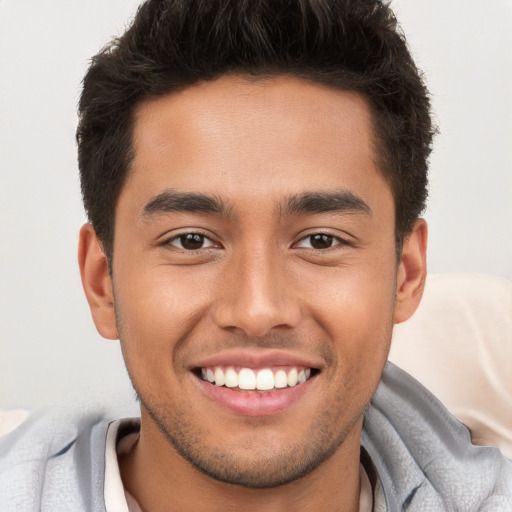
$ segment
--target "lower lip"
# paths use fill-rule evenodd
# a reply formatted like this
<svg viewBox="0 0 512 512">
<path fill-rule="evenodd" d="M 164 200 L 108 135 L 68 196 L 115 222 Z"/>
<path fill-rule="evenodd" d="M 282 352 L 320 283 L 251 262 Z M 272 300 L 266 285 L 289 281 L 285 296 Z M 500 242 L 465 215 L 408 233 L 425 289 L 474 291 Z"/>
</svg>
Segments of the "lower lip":
<svg viewBox="0 0 512 512">
<path fill-rule="evenodd" d="M 301 398 L 310 386 L 315 377 L 313 377 L 302 383 L 295 386 L 281 389 L 265 393 L 236 391 L 223 386 L 217 386 L 194 376 L 199 385 L 207 396 L 221 406 L 228 409 L 235 414 L 254 417 L 266 416 L 278 413 L 284 410 L 296 401 Z"/>
</svg>

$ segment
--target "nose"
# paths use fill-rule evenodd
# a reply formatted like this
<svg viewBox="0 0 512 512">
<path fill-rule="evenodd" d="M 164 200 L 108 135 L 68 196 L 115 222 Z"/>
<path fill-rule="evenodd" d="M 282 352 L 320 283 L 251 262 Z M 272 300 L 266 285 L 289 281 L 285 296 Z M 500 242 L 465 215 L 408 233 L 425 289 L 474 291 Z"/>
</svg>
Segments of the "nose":
<svg viewBox="0 0 512 512">
<path fill-rule="evenodd" d="M 293 281 L 284 267 L 285 263 L 282 256 L 275 254 L 270 250 L 259 250 L 234 258 L 226 265 L 221 277 L 222 285 L 213 309 L 214 322 L 221 328 L 236 331 L 242 331 L 245 335 L 253 337 L 261 337 L 266 335 L 276 328 L 295 328 L 301 319 L 301 303 L 295 292 Z"/>
</svg>

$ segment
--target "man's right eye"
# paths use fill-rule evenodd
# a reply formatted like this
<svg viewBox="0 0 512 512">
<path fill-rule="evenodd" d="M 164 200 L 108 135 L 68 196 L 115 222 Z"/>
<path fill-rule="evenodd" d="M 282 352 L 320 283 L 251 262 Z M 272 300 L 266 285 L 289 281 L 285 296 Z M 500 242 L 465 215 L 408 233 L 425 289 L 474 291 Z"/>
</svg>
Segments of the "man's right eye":
<svg viewBox="0 0 512 512">
<path fill-rule="evenodd" d="M 202 234 L 198 233 L 185 233 L 176 236 L 170 239 L 166 243 L 166 245 L 171 245 L 181 250 L 188 251 L 195 251 L 212 247 L 216 247 L 216 244 L 206 236 Z"/>
</svg>

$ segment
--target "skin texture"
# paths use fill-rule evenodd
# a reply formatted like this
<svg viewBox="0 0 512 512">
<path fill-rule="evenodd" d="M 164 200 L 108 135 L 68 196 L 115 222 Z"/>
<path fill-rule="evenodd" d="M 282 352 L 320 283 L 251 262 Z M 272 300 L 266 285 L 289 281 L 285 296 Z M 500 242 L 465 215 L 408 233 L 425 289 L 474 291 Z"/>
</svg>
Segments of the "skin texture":
<svg viewBox="0 0 512 512">
<path fill-rule="evenodd" d="M 335 90 L 288 77 L 252 81 L 238 76 L 227 76 L 139 105 L 134 128 L 135 161 L 117 203 L 112 276 L 108 274 L 106 258 L 90 224 L 82 227 L 79 255 L 83 284 L 98 331 L 106 338 L 120 338 L 127 368 L 142 405 L 140 440 L 132 452 L 120 461 L 123 481 L 145 511 L 220 510 L 357 510 L 359 490 L 359 446 L 363 412 L 378 385 L 387 357 L 393 324 L 407 319 L 419 304 L 425 279 L 426 224 L 418 219 L 397 264 L 394 234 L 394 202 L 390 188 L 376 166 L 370 112 L 366 102 L 355 93 Z M 237 414 L 221 406 L 204 393 L 192 368 L 200 361 L 230 351 L 271 355 L 278 351 L 310 361 L 319 371 L 298 399 L 278 413 L 253 417 Z M 162 207 L 162 194 L 204 194 L 223 204 L 214 211 L 182 211 Z M 331 197 L 329 209 L 297 207 L 296 197 Z M 184 249 L 178 236 L 190 233 L 202 234 L 198 249 Z M 329 234 L 325 244 L 312 244 L 314 234 Z M 344 199 L 333 208 L 331 195 Z"/>
</svg>

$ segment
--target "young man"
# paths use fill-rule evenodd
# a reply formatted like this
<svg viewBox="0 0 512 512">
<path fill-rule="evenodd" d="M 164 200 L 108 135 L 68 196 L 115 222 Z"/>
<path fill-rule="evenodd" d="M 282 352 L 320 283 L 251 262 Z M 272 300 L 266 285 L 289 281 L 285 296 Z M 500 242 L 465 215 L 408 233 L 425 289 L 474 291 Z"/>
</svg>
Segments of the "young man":
<svg viewBox="0 0 512 512">
<path fill-rule="evenodd" d="M 115 420 L 114 413 L 84 413 L 69 421 L 34 416 L 0 445 L 0 510 L 186 511 L 247 510 L 346 511 L 511 510 L 512 466 L 494 449 L 472 447 L 467 431 L 414 379 L 386 362 L 393 325 L 409 318 L 420 302 L 425 278 L 426 224 L 419 217 L 424 207 L 432 132 L 427 93 L 388 8 L 375 0 L 287 2 L 151 0 L 142 5 L 129 30 L 95 57 L 84 81 L 77 138 L 84 203 L 91 223 L 81 229 L 79 258 L 82 280 L 96 327 L 105 338 L 120 339 L 126 365 L 141 404 L 140 419 Z"/>
</svg>

